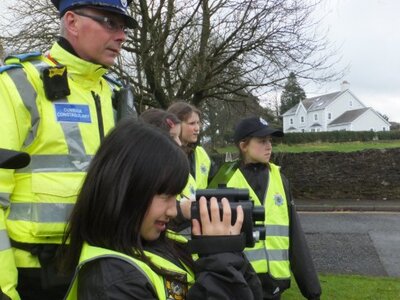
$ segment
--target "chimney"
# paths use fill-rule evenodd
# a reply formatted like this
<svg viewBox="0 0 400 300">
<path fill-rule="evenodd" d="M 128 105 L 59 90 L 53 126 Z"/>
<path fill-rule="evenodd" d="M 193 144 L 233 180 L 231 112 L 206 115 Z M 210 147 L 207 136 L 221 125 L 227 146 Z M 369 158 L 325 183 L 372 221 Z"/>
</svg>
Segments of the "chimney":
<svg viewBox="0 0 400 300">
<path fill-rule="evenodd" d="M 341 84 L 341 90 L 342 92 L 349 89 L 350 85 L 350 84 L 349 82 L 345 80 L 345 82 L 344 80 Z"/>
</svg>

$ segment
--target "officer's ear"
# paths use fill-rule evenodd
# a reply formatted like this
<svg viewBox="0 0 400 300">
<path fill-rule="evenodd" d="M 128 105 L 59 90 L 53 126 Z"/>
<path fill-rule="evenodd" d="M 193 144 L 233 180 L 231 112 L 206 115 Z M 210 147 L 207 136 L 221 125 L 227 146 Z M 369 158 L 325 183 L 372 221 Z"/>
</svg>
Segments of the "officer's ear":
<svg viewBox="0 0 400 300">
<path fill-rule="evenodd" d="M 67 11 L 62 18 L 62 23 L 63 29 L 67 35 L 71 36 L 77 36 L 79 32 L 79 28 L 81 24 L 79 16 L 72 11 Z"/>
</svg>

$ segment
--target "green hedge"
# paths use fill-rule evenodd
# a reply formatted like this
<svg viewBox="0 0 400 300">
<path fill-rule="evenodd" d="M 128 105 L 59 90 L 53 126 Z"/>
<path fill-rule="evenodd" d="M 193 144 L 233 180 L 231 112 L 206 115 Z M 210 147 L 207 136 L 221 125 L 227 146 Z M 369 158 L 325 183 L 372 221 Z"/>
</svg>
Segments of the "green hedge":
<svg viewBox="0 0 400 300">
<path fill-rule="evenodd" d="M 330 132 L 317 132 L 295 133 L 286 133 L 282 141 L 285 144 L 291 144 L 314 143 L 322 142 L 333 143 L 350 142 L 359 141 L 366 142 L 364 141 L 383 140 L 395 140 L 400 139 L 400 131 L 382 131 L 378 132 L 366 131 L 332 131 Z"/>
</svg>

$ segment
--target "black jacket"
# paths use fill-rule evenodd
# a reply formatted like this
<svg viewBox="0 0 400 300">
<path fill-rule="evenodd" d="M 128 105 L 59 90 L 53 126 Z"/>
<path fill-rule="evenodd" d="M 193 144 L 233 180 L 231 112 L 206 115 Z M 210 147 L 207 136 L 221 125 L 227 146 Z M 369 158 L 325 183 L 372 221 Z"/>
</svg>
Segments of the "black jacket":
<svg viewBox="0 0 400 300">
<path fill-rule="evenodd" d="M 230 299 L 262 299 L 262 294 L 260 282 L 257 276 L 249 263 L 242 253 L 238 252 L 228 252 L 200 255 L 199 259 L 194 262 L 195 283 L 189 290 L 186 299 L 213 299 L 217 300 Z M 117 300 L 132 299 L 157 299 L 157 298 L 150 283 L 140 270 L 127 263 L 122 260 L 114 258 L 102 258 L 86 263 L 80 271 L 78 279 L 78 293 L 79 299 L 109 300 L 113 299 Z M 170 261 L 176 263 L 176 258 L 172 257 L 168 247 L 161 243 L 153 243 L 147 250 L 164 257 Z M 221 242 L 228 237 L 215 238 L 209 239 L 207 237 L 202 241 L 212 248 L 212 244 L 218 245 L 217 247 L 221 249 Z"/>
<path fill-rule="evenodd" d="M 322 292 L 319 280 L 307 243 L 292 196 L 289 182 L 285 176 L 281 173 L 282 180 L 288 205 L 289 221 L 289 257 L 291 270 L 302 294 L 307 299 L 319 299 Z M 268 165 L 258 163 L 256 164 L 250 164 L 240 167 L 240 169 L 247 181 L 262 202 L 265 198 L 269 180 L 269 172 L 267 172 Z M 263 289 L 264 299 L 279 299 L 279 295 L 285 290 L 290 287 L 290 280 L 276 280 L 267 273 L 265 274 L 258 274 L 262 283 Z"/>
</svg>

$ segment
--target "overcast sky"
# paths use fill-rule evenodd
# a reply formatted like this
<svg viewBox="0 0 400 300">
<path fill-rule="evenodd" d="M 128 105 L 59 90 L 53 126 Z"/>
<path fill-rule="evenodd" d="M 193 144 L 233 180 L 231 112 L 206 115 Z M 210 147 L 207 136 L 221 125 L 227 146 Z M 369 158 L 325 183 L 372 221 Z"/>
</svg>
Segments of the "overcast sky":
<svg viewBox="0 0 400 300">
<path fill-rule="evenodd" d="M 350 70 L 342 80 L 318 86 L 308 83 L 303 86 L 307 94 L 307 98 L 340 90 L 340 84 L 344 79 L 350 83 L 350 89 L 361 102 L 379 112 L 388 116 L 390 121 L 400 122 L 400 16 L 400 0 L 323 0 L 318 10 L 317 14 L 324 17 L 323 24 L 329 30 L 328 38 L 340 51 L 342 67 L 348 65 Z M 8 0 L 0 0 L 0 13 L 6 5 L 15 2 Z"/>
<path fill-rule="evenodd" d="M 340 90 L 340 84 L 344 79 L 350 83 L 350 89 L 357 98 L 367 106 L 372 108 L 379 112 L 388 116 L 390 121 L 400 122 L 400 0 L 324 0 L 318 12 L 322 15 L 326 15 L 323 22 L 329 29 L 328 37 L 340 50 L 343 65 L 349 65 L 349 70 L 346 75 L 341 81 L 316 87 L 309 84 L 304 87 L 308 98 L 322 94 Z"/>
</svg>

